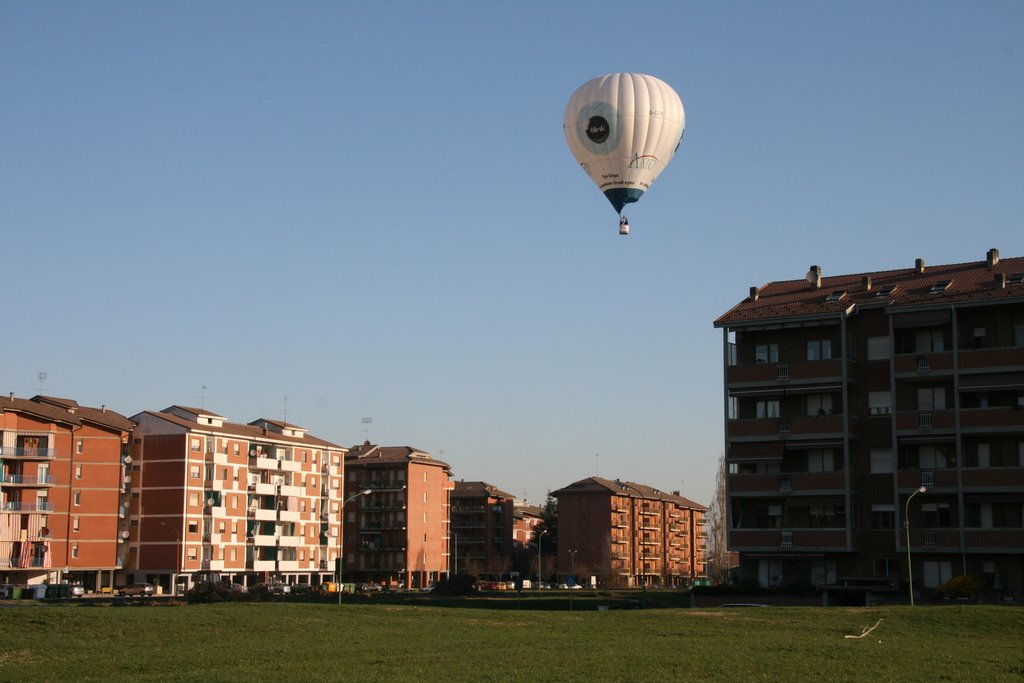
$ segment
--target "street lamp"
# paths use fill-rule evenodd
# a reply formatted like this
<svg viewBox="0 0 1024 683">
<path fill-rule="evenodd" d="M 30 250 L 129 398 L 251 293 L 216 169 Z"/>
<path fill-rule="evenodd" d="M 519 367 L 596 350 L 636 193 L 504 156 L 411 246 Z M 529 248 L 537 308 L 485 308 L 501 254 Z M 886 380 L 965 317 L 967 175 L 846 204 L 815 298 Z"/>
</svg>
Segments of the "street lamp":
<svg viewBox="0 0 1024 683">
<path fill-rule="evenodd" d="M 567 551 L 570 555 L 571 560 L 570 565 L 570 574 L 573 580 L 573 585 L 570 585 L 569 606 L 570 611 L 573 611 L 573 589 L 576 584 L 574 566 L 575 557 L 578 550 L 574 549 L 567 549 Z"/>
<path fill-rule="evenodd" d="M 350 502 L 363 495 L 369 495 L 374 492 L 370 489 L 364 489 L 350 496 L 343 501 L 340 508 L 339 533 L 337 570 L 338 596 L 338 601 L 339 607 L 342 603 L 343 583 L 342 584 L 344 558 L 343 549 L 343 532 L 344 526 L 345 506 Z"/>
<path fill-rule="evenodd" d="M 910 606 L 914 607 L 914 600 L 913 583 L 911 559 L 910 534 L 909 509 L 909 503 L 912 498 L 919 493 L 925 493 L 928 489 L 922 485 L 909 496 L 905 503 L 905 514 L 904 521 L 906 536 L 907 552 L 909 596 Z"/>
<path fill-rule="evenodd" d="M 174 531 L 176 539 L 175 553 L 176 557 L 175 561 L 174 570 L 171 579 L 171 586 L 172 596 L 176 596 L 176 583 L 180 561 L 180 552 L 181 539 L 180 534 L 176 526 L 170 526 L 163 521 L 160 521 L 160 525 L 164 527 L 170 528 Z"/>
<path fill-rule="evenodd" d="M 549 532 L 545 529 L 538 534 L 538 588 L 542 585 L 543 581 L 542 560 L 542 537 Z"/>
</svg>

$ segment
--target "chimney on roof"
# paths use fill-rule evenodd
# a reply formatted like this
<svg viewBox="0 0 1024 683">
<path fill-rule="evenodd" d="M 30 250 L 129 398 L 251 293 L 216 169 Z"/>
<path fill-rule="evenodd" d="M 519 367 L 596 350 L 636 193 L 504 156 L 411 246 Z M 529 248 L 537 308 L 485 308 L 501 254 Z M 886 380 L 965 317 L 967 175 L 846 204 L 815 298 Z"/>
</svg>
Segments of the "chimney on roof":
<svg viewBox="0 0 1024 683">
<path fill-rule="evenodd" d="M 864 276 L 862 280 L 862 284 L 866 292 L 867 291 L 871 291 L 872 287 L 872 280 L 870 276 Z"/>
<path fill-rule="evenodd" d="M 106 412 L 106 408 L 105 404 L 101 404 L 101 412 L 104 413 Z"/>
<path fill-rule="evenodd" d="M 998 264 L 1000 259 L 999 255 L 999 251 L 997 248 L 993 248 L 987 251 L 987 264 L 989 268 L 990 268 Z"/>
<path fill-rule="evenodd" d="M 14 393 L 13 392 L 9 392 L 9 400 L 13 401 L 14 395 Z"/>
<path fill-rule="evenodd" d="M 1007 275 L 1004 273 L 996 273 L 994 276 L 994 280 L 993 285 L 995 289 L 1005 289 L 1007 284 Z"/>
<path fill-rule="evenodd" d="M 751 286 L 749 290 L 749 297 L 750 301 L 757 301 L 759 297 L 759 288 L 755 286 Z"/>
<path fill-rule="evenodd" d="M 923 258 L 919 258 L 915 260 L 915 269 L 917 273 L 923 273 L 925 270 L 925 263 Z"/>
<path fill-rule="evenodd" d="M 811 265 L 805 279 L 810 284 L 812 288 L 820 288 L 822 282 L 821 267 L 817 265 Z"/>
</svg>

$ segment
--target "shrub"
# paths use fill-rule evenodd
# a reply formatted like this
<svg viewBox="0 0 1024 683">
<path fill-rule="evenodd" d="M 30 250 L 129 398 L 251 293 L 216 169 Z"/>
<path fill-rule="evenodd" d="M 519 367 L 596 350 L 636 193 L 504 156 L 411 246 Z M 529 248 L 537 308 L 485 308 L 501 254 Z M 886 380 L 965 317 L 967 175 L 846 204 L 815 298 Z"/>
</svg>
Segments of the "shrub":
<svg viewBox="0 0 1024 683">
<path fill-rule="evenodd" d="M 978 580 L 971 576 L 964 575 L 951 578 L 950 580 L 938 586 L 936 590 L 942 596 L 946 598 L 955 598 L 968 597 L 982 589 L 982 585 Z"/>
</svg>

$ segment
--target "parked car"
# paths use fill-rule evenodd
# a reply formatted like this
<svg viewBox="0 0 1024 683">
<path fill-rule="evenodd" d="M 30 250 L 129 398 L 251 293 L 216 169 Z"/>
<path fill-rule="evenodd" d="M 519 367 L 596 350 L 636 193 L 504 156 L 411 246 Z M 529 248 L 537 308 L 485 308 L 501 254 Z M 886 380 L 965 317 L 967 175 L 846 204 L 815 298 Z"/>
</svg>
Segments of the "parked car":
<svg viewBox="0 0 1024 683">
<path fill-rule="evenodd" d="M 232 583 L 230 586 L 232 593 L 247 593 L 248 591 L 247 587 L 241 584 L 236 583 Z"/>
<path fill-rule="evenodd" d="M 69 593 L 70 597 L 76 598 L 80 598 L 84 596 L 85 592 L 84 587 L 79 583 L 71 583 L 69 587 Z"/>
<path fill-rule="evenodd" d="M 135 583 L 120 589 L 120 595 L 125 596 L 147 597 L 154 595 L 154 588 L 152 584 L 146 583 Z"/>
</svg>

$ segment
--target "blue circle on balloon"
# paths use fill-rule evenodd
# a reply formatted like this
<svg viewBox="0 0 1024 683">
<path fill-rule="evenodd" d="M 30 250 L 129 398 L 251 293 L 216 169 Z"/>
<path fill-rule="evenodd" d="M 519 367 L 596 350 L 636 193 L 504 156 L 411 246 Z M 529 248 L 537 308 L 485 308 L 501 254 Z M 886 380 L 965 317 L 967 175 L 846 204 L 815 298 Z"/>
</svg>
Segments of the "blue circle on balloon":
<svg viewBox="0 0 1024 683">
<path fill-rule="evenodd" d="M 596 154 L 609 154 L 617 148 L 620 142 L 622 126 L 620 117 L 617 109 L 607 102 L 595 101 L 588 104 L 581 108 L 577 115 L 576 132 L 581 144 L 590 152 Z"/>
</svg>

